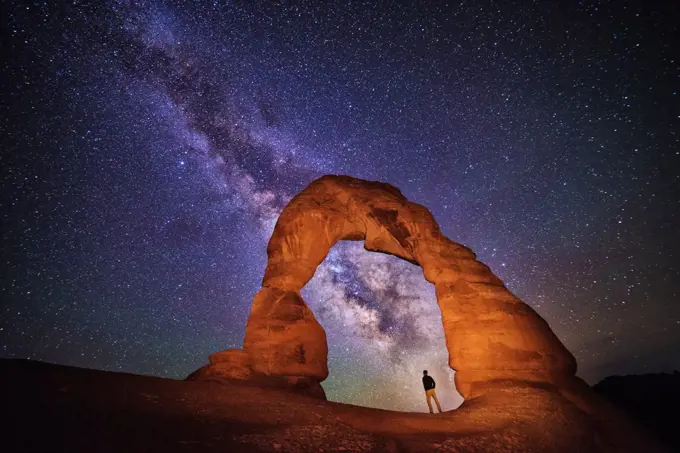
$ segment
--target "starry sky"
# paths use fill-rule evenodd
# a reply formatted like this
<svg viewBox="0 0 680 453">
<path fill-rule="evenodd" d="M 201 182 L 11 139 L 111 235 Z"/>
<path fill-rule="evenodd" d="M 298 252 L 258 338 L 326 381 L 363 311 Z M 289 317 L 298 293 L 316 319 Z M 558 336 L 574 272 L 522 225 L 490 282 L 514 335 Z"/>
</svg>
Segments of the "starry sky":
<svg viewBox="0 0 680 453">
<path fill-rule="evenodd" d="M 608 375 L 669 371 L 680 367 L 680 14 L 679 10 L 654 1 L 487 1 L 419 6 L 419 2 L 332 2 L 183 1 L 17 2 L 2 2 L 0 153 L 1 282 L 0 358 L 20 358 L 181 379 L 205 363 L 212 352 L 241 346 L 248 312 L 266 266 L 266 244 L 285 202 L 323 174 L 344 174 L 396 184 L 409 199 L 429 207 L 447 237 L 471 247 L 514 292 L 542 315 L 578 360 L 580 376 L 592 384 Z M 426 411 L 420 379 L 424 368 L 436 379 L 444 409 L 458 406 L 433 288 L 417 267 L 391 256 L 366 252 L 361 242 L 343 242 L 334 247 L 302 294 L 328 334 L 330 378 L 323 384 L 331 400 L 397 410 Z"/>
</svg>

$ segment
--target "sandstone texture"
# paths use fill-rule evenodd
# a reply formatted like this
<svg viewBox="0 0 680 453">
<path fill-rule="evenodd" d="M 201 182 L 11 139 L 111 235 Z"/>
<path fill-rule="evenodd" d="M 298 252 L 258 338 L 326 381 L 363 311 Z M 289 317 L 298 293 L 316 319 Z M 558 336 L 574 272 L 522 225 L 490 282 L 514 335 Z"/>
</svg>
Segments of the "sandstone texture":
<svg viewBox="0 0 680 453">
<path fill-rule="evenodd" d="M 466 399 L 484 392 L 491 381 L 523 381 L 568 386 L 576 371 L 575 359 L 556 337 L 547 323 L 534 310 L 511 293 L 486 265 L 478 261 L 471 250 L 443 236 L 435 219 L 425 207 L 407 200 L 398 189 L 388 184 L 362 180 L 346 176 L 325 176 L 313 182 L 289 202 L 280 215 L 267 248 L 268 261 L 261 289 L 255 296 L 246 328 L 243 350 L 231 350 L 211 355 L 210 364 L 190 376 L 192 380 L 241 379 L 273 382 L 320 396 L 324 393 L 319 383 L 328 377 L 326 336 L 324 331 L 301 296 L 300 291 L 311 278 L 334 244 L 341 240 L 362 240 L 367 250 L 394 255 L 422 267 L 425 279 L 435 285 L 438 304 L 441 310 L 450 366 L 456 370 L 456 387 Z"/>
</svg>

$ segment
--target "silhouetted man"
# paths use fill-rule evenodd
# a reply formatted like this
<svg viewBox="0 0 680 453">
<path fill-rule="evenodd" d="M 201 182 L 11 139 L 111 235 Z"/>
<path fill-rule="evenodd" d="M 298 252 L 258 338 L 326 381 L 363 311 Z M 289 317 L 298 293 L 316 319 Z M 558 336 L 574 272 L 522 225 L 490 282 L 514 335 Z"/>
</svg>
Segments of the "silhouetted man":
<svg viewBox="0 0 680 453">
<path fill-rule="evenodd" d="M 434 413 L 432 408 L 431 399 L 434 398 L 434 400 L 440 413 L 442 412 L 441 407 L 436 394 L 435 389 L 436 384 L 433 378 L 428 375 L 428 371 L 424 370 L 422 379 L 425 391 L 427 404 L 429 408 L 430 413 Z"/>
</svg>

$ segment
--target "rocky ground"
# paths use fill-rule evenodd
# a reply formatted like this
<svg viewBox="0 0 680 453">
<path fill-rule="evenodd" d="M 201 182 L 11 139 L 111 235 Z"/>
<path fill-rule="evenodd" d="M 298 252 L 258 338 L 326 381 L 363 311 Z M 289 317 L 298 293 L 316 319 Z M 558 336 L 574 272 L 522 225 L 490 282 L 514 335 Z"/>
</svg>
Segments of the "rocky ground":
<svg viewBox="0 0 680 453">
<path fill-rule="evenodd" d="M 604 451 L 664 451 L 634 427 L 618 421 L 613 426 L 581 410 L 550 389 L 533 386 L 500 387 L 479 398 L 467 401 L 458 410 L 435 415 L 386 411 L 324 401 L 279 390 L 245 385 L 237 381 L 224 383 L 179 381 L 159 378 L 90 370 L 19 360 L 0 360 L 0 383 L 3 389 L 4 435 L 2 451 L 136 452 L 140 451 L 189 452 L 205 451 L 240 452 L 577 452 Z"/>
</svg>

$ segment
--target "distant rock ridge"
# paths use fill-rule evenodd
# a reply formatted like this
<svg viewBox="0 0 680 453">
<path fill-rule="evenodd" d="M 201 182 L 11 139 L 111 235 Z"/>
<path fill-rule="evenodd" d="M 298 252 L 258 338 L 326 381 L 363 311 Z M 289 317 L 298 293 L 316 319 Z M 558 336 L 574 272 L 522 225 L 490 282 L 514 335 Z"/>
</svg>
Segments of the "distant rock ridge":
<svg viewBox="0 0 680 453">
<path fill-rule="evenodd" d="M 281 213 L 267 248 L 268 261 L 261 289 L 255 296 L 247 324 L 243 349 L 228 350 L 210 355 L 210 364 L 191 375 L 190 380 L 246 379 L 262 382 L 267 380 L 324 397 L 320 384 L 328 375 L 326 334 L 299 292 L 311 278 L 334 244 L 341 240 L 364 240 L 366 250 L 391 254 L 421 266 L 426 280 L 435 285 L 438 304 L 441 310 L 450 366 L 455 370 L 456 389 L 466 398 L 483 393 L 486 383 L 497 381 L 525 381 L 557 384 L 573 378 L 577 369 L 575 359 L 554 334 L 547 323 L 530 307 L 511 293 L 487 266 L 478 261 L 473 251 L 443 236 L 435 219 L 425 207 L 407 200 L 396 187 L 384 183 L 362 180 L 347 176 L 325 176 L 316 180 L 291 200 Z"/>
<path fill-rule="evenodd" d="M 675 451 L 680 451 L 680 433 L 677 429 L 680 425 L 680 372 L 676 370 L 672 373 L 645 374 L 641 375 L 609 376 L 593 386 L 594 391 L 625 411 L 630 417 L 642 425 L 649 431 L 657 436 Z"/>
</svg>

